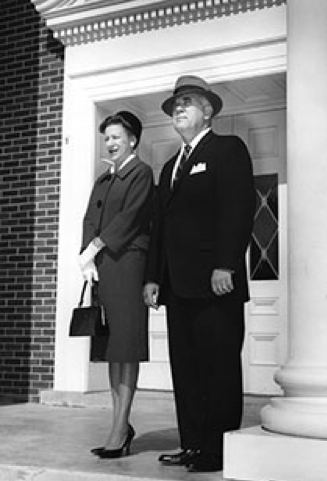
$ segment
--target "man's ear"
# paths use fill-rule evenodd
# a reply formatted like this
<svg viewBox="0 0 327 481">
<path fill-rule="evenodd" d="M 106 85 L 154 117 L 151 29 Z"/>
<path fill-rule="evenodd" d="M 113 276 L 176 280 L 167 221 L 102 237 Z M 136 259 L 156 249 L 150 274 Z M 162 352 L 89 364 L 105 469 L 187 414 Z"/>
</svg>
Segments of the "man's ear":
<svg viewBox="0 0 327 481">
<path fill-rule="evenodd" d="M 204 117 L 206 120 L 210 120 L 212 118 L 213 112 L 213 107 L 209 104 L 208 104 L 204 106 Z"/>
</svg>

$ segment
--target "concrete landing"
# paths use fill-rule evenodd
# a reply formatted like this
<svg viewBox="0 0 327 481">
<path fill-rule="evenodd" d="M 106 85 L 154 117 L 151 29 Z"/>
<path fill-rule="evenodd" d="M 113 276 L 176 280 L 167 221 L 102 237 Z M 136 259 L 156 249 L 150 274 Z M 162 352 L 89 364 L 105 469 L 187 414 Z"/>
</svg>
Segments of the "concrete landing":
<svg viewBox="0 0 327 481">
<path fill-rule="evenodd" d="M 90 453 L 91 448 L 102 445 L 111 422 L 110 409 L 92 399 L 98 405 L 85 407 L 75 401 L 75 407 L 68 407 L 67 397 L 65 407 L 57 401 L 57 405 L 45 404 L 14 404 L 6 403 L 0 405 L 0 481 L 136 481 L 141 480 L 154 481 L 163 480 L 180 481 L 187 480 L 220 481 L 224 480 L 222 472 L 197 474 L 189 473 L 185 467 L 163 467 L 157 460 L 160 453 L 177 450 L 179 443 L 175 419 L 175 413 L 171 395 L 137 393 L 131 420 L 137 433 L 130 456 L 114 460 L 101 460 Z M 258 424 L 260 407 L 265 401 L 254 399 L 246 402 L 248 414 L 244 418 L 244 426 Z"/>
</svg>

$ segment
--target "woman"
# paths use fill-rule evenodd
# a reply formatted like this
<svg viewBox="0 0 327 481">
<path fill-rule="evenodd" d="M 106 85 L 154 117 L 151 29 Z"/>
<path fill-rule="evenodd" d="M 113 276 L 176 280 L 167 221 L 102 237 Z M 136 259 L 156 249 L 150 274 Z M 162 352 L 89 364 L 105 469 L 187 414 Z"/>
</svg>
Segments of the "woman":
<svg viewBox="0 0 327 481">
<path fill-rule="evenodd" d="M 109 361 L 109 377 L 113 402 L 113 421 L 111 431 L 103 447 L 91 450 L 101 458 L 116 458 L 129 453 L 130 445 L 135 433 L 128 421 L 139 372 L 139 362 L 148 361 L 148 311 L 142 300 L 142 289 L 146 254 L 149 238 L 150 220 L 154 191 L 153 177 L 151 168 L 140 160 L 135 152 L 140 140 L 142 125 L 135 115 L 127 111 L 121 111 L 107 118 L 100 124 L 99 131 L 103 134 L 109 157 L 109 162 L 115 169 L 110 169 L 96 180 L 83 221 L 83 235 L 82 250 L 79 258 L 80 266 L 84 277 L 90 284 L 97 280 L 100 300 L 105 309 L 109 323 L 110 333 L 109 337 L 104 339 L 103 353 L 101 360 Z"/>
</svg>

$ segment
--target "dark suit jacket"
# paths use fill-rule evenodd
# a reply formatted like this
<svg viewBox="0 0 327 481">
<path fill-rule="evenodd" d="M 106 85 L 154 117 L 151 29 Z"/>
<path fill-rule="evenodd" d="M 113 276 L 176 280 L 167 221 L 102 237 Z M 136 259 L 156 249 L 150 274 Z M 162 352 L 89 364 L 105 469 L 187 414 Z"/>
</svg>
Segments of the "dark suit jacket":
<svg viewBox="0 0 327 481">
<path fill-rule="evenodd" d="M 171 186 L 172 171 L 177 154 L 165 165 L 161 174 L 157 194 L 156 214 L 150 244 L 146 280 L 159 283 L 162 292 L 158 302 L 165 303 L 165 287 L 168 281 L 175 294 L 187 298 L 206 298 L 214 296 L 210 282 L 212 271 L 216 268 L 223 268 L 233 270 L 234 292 L 225 296 L 245 302 L 249 298 L 245 259 L 245 255 L 252 231 L 255 201 L 251 160 L 247 149 L 241 138 L 234 136 L 219 136 L 210 131 L 199 143 L 191 154 L 176 187 L 172 191 Z"/>
<path fill-rule="evenodd" d="M 152 210 L 153 196 L 153 176 L 151 167 L 135 157 L 113 176 L 105 173 L 96 180 L 88 204 L 83 223 L 83 231 L 82 250 L 99 234 L 111 256 L 119 256 L 127 249 L 134 248 L 147 249 L 149 240 L 150 214 Z"/>
</svg>

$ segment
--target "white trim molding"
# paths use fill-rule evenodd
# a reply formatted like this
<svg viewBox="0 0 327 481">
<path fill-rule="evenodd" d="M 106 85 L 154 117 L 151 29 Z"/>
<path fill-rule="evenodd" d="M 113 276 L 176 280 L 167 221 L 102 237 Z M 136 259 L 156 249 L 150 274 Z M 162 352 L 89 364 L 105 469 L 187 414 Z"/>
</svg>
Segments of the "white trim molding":
<svg viewBox="0 0 327 481">
<path fill-rule="evenodd" d="M 178 25 L 196 22 L 223 16 L 228 16 L 255 10 L 274 7 L 286 4 L 286 0 L 163 0 L 111 0 L 109 5 L 107 0 L 31 0 L 37 10 L 45 20 L 48 27 L 53 30 L 55 38 L 59 39 L 65 46 L 71 46 L 139 33 L 146 31 L 170 27 Z"/>
</svg>

